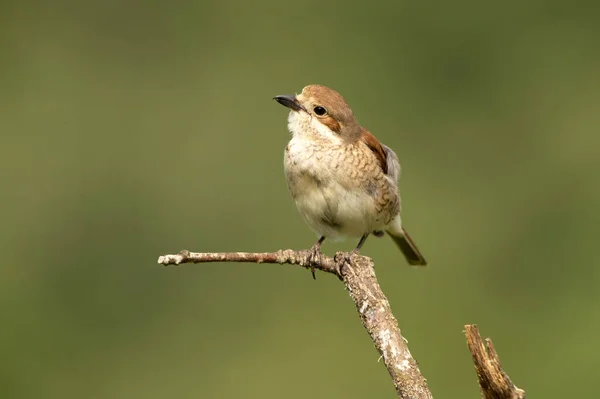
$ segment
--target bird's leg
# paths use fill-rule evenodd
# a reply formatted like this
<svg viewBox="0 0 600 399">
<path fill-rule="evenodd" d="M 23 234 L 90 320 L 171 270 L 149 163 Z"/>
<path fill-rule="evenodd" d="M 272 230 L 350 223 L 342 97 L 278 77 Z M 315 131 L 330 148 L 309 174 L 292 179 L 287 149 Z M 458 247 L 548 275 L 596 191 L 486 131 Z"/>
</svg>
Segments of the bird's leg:
<svg viewBox="0 0 600 399">
<path fill-rule="evenodd" d="M 310 252 L 308 258 L 311 268 L 311 272 L 314 280 L 316 280 L 315 271 L 315 265 L 321 263 L 321 258 L 322 254 L 321 249 L 321 245 L 325 239 L 325 236 L 321 236 L 317 242 L 311 247 Z"/>
<path fill-rule="evenodd" d="M 358 254 L 361 248 L 369 235 L 369 233 L 367 233 L 363 235 L 359 241 L 356 247 L 352 252 L 355 254 Z"/>
<path fill-rule="evenodd" d="M 366 240 L 369 235 L 369 233 L 367 233 L 362 236 L 357 245 L 355 249 L 350 253 L 347 252 L 343 253 L 346 262 L 350 263 L 352 255 L 357 254 L 359 254 L 359 252 Z M 340 260 L 337 264 L 339 269 L 338 271 L 338 275 L 341 279 L 344 264 L 346 263 L 340 259 Z"/>
</svg>

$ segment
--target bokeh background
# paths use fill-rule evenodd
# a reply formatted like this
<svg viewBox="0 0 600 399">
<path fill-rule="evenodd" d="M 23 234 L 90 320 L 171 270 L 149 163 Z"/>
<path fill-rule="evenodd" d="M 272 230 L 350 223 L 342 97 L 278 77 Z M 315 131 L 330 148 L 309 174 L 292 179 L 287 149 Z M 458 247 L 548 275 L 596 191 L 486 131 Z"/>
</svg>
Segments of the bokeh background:
<svg viewBox="0 0 600 399">
<path fill-rule="evenodd" d="M 379 280 L 436 398 L 479 398 L 476 379 L 462 332 L 464 324 L 477 323 L 485 336 L 492 336 L 509 375 L 534 398 L 599 397 L 600 253 L 596 250 L 600 236 L 600 111 L 600 15 L 598 3 L 552 1 L 352 2 L 216 1 L 10 1 L 0 5 L 1 270 L 0 389 L 1 398 L 394 398 L 394 389 L 342 286 L 334 277 L 319 273 L 315 282 L 304 269 L 286 266 L 231 264 L 195 265 L 167 268 L 156 265 L 157 256 L 185 249 L 200 251 L 259 251 L 309 247 L 316 238 L 300 219 L 286 189 L 282 167 L 287 111 L 271 99 L 276 94 L 299 92 L 305 84 L 318 83 L 334 87 L 347 98 L 360 122 L 397 151 L 402 163 L 403 220 L 431 264 L 424 270 L 409 269 L 389 238 L 369 239 L 362 252 L 375 258 Z M 325 253 L 352 249 L 354 241 L 325 244 Z"/>
</svg>

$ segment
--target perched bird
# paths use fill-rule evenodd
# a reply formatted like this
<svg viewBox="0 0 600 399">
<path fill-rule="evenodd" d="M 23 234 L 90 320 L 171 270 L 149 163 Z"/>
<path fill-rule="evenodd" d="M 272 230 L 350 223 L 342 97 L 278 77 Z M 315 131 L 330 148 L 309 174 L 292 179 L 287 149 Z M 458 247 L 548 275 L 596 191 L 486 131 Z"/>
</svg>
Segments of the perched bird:
<svg viewBox="0 0 600 399">
<path fill-rule="evenodd" d="M 277 95 L 274 99 L 291 110 L 288 119 L 288 128 L 292 137 L 285 149 L 284 166 L 288 188 L 300 213 L 307 223 L 321 237 L 311 249 L 313 260 L 321 256 L 321 245 L 326 238 L 336 239 L 346 237 L 360 238 L 354 252 L 358 252 L 370 234 L 380 237 L 387 231 L 402 252 L 410 265 L 425 266 L 426 261 L 402 225 L 400 214 L 401 207 L 398 186 L 400 167 L 396 154 L 388 147 L 380 143 L 374 135 L 360 125 L 346 101 L 336 90 L 320 85 L 305 86 L 300 95 Z"/>
</svg>

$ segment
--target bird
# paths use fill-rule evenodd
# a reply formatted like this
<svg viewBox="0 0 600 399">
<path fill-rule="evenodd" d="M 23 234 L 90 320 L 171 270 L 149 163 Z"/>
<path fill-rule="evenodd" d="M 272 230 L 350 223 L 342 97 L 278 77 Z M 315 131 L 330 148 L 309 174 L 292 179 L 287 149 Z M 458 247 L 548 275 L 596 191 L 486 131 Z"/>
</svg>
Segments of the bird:
<svg viewBox="0 0 600 399">
<path fill-rule="evenodd" d="M 353 252 L 358 254 L 370 233 L 381 238 L 386 232 L 402 252 L 409 265 L 425 266 L 427 262 L 404 227 L 400 216 L 401 202 L 398 186 L 400 167 L 398 157 L 392 149 L 382 143 L 369 131 L 361 126 L 344 97 L 333 89 L 322 85 L 307 85 L 298 95 L 277 95 L 273 99 L 290 110 L 287 125 L 291 138 L 284 151 L 284 171 L 289 191 L 301 216 L 320 239 L 309 249 L 311 262 L 317 262 L 322 255 L 321 246 L 326 238 L 335 241 L 345 238 L 357 238 L 358 242 Z M 315 278 L 313 265 L 312 272 Z"/>
</svg>

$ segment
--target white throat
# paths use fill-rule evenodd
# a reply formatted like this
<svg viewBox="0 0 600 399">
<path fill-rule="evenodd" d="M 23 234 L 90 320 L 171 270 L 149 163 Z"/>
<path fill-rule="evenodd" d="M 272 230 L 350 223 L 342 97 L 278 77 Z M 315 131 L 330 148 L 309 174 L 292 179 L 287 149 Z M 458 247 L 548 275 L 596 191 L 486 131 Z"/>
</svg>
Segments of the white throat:
<svg viewBox="0 0 600 399">
<path fill-rule="evenodd" d="M 320 122 L 317 118 L 312 116 L 305 112 L 301 111 L 291 111 L 288 117 L 288 129 L 294 138 L 317 138 L 324 139 L 330 142 L 337 144 L 342 142 L 342 140 L 338 134 L 332 131 L 326 126 Z"/>
</svg>

